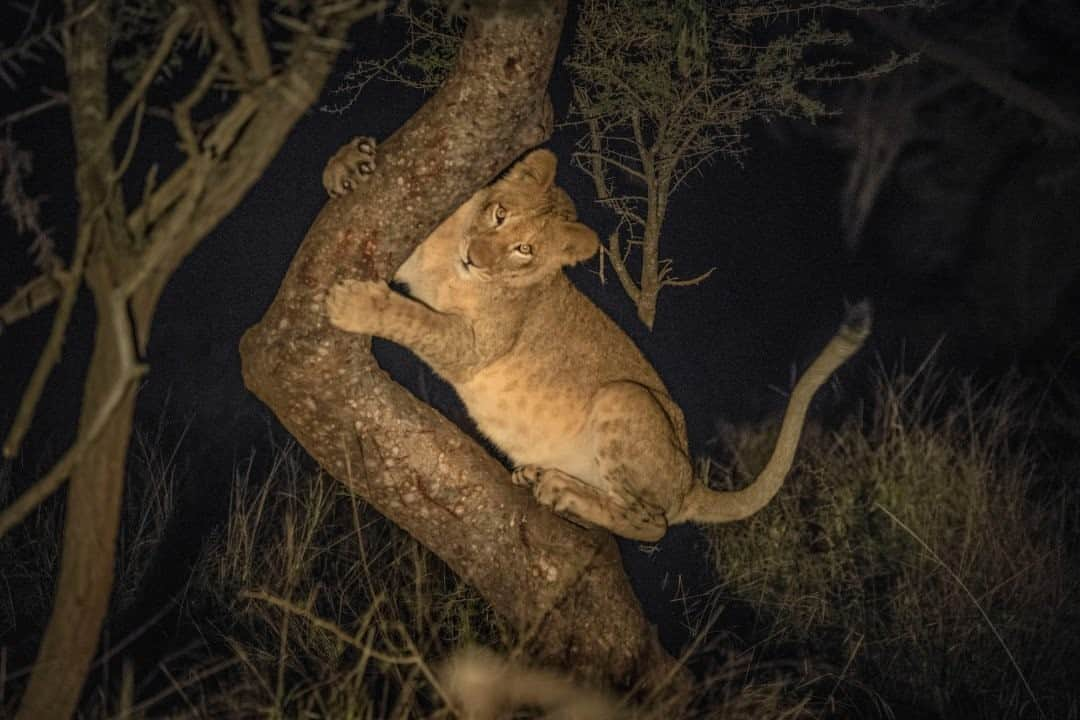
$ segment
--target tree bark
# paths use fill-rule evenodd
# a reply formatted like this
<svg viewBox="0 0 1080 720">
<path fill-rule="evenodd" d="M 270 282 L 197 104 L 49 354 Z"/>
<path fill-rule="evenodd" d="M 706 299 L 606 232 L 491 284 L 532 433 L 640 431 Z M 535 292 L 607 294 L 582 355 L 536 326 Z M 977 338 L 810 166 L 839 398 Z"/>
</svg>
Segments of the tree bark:
<svg viewBox="0 0 1080 720">
<path fill-rule="evenodd" d="M 18 717 L 29 719 L 70 718 L 77 703 L 87 671 L 98 642 L 100 628 L 108 606 L 114 571 L 114 551 L 123 487 L 123 471 L 134 405 L 135 387 L 130 385 L 113 413 L 114 424 L 86 448 L 69 482 L 62 556 L 53 611 L 41 645 L 30 682 L 20 704 Z M 89 232 L 94 247 L 108 246 L 116 207 L 109 199 L 107 180 L 112 172 L 111 153 L 102 145 L 107 104 L 106 84 L 109 13 L 100 5 L 72 27 L 64 45 L 70 82 L 72 117 L 78 159 L 76 186 L 80 202 L 79 230 Z M 109 389 L 114 368 L 119 362 L 115 334 L 123 325 L 100 323 L 97 327 L 79 422 L 79 434 L 86 432 Z M 99 312 L 107 308 L 110 279 L 107 263 L 90 261 L 86 272 Z"/>
<path fill-rule="evenodd" d="M 441 219 L 522 152 L 546 138 L 552 127 L 545 91 L 565 14 L 565 3 L 537 2 L 531 12 L 474 11 L 455 70 L 438 93 L 378 150 L 378 169 L 362 190 L 328 203 L 310 228 L 267 314 L 240 341 L 245 382 L 324 468 L 442 558 L 517 627 L 533 653 L 546 661 L 569 667 L 582 677 L 622 683 L 672 669 L 672 661 L 659 645 L 628 584 L 615 543 L 608 533 L 583 531 L 539 507 L 527 492 L 510 484 L 507 471 L 451 423 L 391 380 L 370 355 L 369 340 L 338 331 L 328 324 L 323 304 L 327 288 L 343 277 L 386 278 Z"/>
<path fill-rule="evenodd" d="M 52 614 L 40 647 L 32 676 L 19 708 L 18 718 L 27 720 L 66 719 L 73 715 L 92 659 L 95 653 L 113 585 L 115 546 L 122 500 L 125 460 L 130 437 L 137 385 L 130 383 L 111 415 L 110 426 L 87 447 L 69 481 L 60 571 Z M 83 433 L 96 416 L 97 409 L 116 381 L 117 345 L 116 331 L 124 326 L 103 321 L 98 324 L 83 400 L 79 433 Z M 102 284 L 95 288 L 94 294 L 100 310 L 103 298 L 99 296 L 111 290 Z M 97 273 L 105 268 L 91 269 Z"/>
</svg>

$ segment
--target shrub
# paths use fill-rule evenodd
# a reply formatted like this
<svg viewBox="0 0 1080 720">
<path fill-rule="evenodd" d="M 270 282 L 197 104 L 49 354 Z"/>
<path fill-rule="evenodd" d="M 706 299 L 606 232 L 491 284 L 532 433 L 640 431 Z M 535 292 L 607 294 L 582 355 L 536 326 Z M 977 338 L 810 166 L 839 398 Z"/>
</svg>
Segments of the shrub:
<svg viewBox="0 0 1080 720">
<path fill-rule="evenodd" d="M 1014 379 L 988 385 L 925 370 L 913 376 L 880 382 L 872 417 L 850 421 L 834 433 L 808 432 L 801 459 L 776 500 L 749 522 L 710 529 L 714 561 L 725 591 L 754 605 L 773 644 L 793 643 L 842 671 L 829 679 L 835 689 L 846 681 L 870 686 L 894 700 L 931 710 L 942 716 L 1074 717 L 1080 708 L 1072 676 L 1080 650 L 1078 598 L 1080 571 L 1068 524 L 1080 505 L 1080 491 L 1053 458 L 1039 451 L 1037 430 L 1046 410 L 1030 386 Z M 734 433 L 729 443 L 738 467 L 762 467 L 773 442 L 767 432 Z M 731 472 L 710 468 L 719 483 L 731 485 Z"/>
</svg>

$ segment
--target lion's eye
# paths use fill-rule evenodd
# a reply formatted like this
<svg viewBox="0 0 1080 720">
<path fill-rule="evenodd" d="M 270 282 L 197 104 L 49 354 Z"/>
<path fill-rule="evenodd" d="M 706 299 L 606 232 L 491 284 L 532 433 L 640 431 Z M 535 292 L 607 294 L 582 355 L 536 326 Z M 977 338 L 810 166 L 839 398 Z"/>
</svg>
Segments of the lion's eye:
<svg viewBox="0 0 1080 720">
<path fill-rule="evenodd" d="M 523 243 L 517 245 L 513 248 L 515 252 L 527 256 L 531 256 L 533 253 L 533 247 L 529 244 Z"/>
<path fill-rule="evenodd" d="M 493 207 L 492 212 L 494 223 L 497 226 L 501 225 L 506 218 L 507 214 L 507 209 L 500 204 L 496 203 Z"/>
</svg>

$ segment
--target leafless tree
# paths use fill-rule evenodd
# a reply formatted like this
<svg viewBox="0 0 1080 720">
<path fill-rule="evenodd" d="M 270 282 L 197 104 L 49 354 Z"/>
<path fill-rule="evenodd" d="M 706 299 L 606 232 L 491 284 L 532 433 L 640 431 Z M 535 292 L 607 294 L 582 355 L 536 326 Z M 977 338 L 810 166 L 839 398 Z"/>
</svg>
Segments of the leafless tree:
<svg viewBox="0 0 1080 720">
<path fill-rule="evenodd" d="M 65 261 L 42 231 L 33 211 L 15 215 L 21 227 L 35 236 L 33 249 L 40 275 L 19 288 L 0 308 L 0 318 L 7 325 L 55 303 L 53 326 L 2 448 L 9 459 L 19 451 L 52 368 L 56 365 L 80 287 L 87 287 L 95 303 L 95 339 L 84 390 L 76 440 L 50 471 L 0 514 L 0 533 L 6 532 L 51 493 L 68 483 L 63 551 L 53 611 L 19 713 L 19 718 L 67 718 L 72 715 L 98 640 L 112 585 L 115 544 L 125 465 L 138 381 L 149 370 L 143 362 L 154 312 L 164 286 L 181 262 L 241 199 L 265 169 L 298 119 L 315 101 L 351 24 L 386 5 L 378 2 L 322 2 L 280 4 L 273 19 L 282 27 L 284 44 L 272 48 L 257 0 L 239 0 L 226 4 L 203 0 L 171 4 L 66 0 L 62 21 L 29 39 L 55 32 L 68 77 L 67 103 L 76 147 L 76 183 L 79 211 L 72 252 Z M 167 122 L 184 156 L 175 170 L 161 178 L 157 163 L 144 162 L 144 126 L 151 122 Z M 171 96 L 180 98 L 170 107 L 153 107 L 149 90 L 157 82 L 172 82 Z M 110 66 L 125 70 L 131 82 L 122 98 L 110 95 Z M 54 94 L 5 119 L 9 126 L 58 103 Z M 124 194 L 125 178 L 136 167 L 149 167 L 136 198 Z M 17 190 L 5 187 L 4 202 L 15 213 L 35 210 Z M 193 83 L 182 87 L 174 70 L 180 62 L 199 63 Z M 3 149 L 5 166 L 27 162 L 16 148 Z M 10 52 L 0 59 L 0 67 L 27 60 L 29 55 Z M 194 39 L 209 52 L 199 56 L 184 47 L 185 39 Z M 129 52 L 119 57 L 120 44 Z"/>
</svg>

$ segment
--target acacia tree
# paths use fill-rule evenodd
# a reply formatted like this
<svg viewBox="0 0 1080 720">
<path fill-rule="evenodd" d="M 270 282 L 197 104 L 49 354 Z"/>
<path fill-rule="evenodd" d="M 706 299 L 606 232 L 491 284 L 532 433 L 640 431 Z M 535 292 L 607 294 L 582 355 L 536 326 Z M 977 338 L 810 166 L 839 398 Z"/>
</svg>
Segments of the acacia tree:
<svg viewBox="0 0 1080 720">
<path fill-rule="evenodd" d="M 16 456 L 60 350 L 80 287 L 86 286 L 95 301 L 95 334 L 75 441 L 51 470 L 0 514 L 0 534 L 7 531 L 47 496 L 68 482 L 62 557 L 53 610 L 18 716 L 26 719 L 71 717 L 98 640 L 112 585 L 114 552 L 127 451 L 138 382 L 148 369 L 143 362 L 155 309 L 164 286 L 179 264 L 239 201 L 267 167 L 295 123 L 319 95 L 349 27 L 361 17 L 384 9 L 385 3 L 324 1 L 276 3 L 274 47 L 257 0 L 238 0 L 226 5 L 209 0 L 169 3 L 135 0 L 66 0 L 62 23 L 43 28 L 46 36 L 56 31 L 68 81 L 66 97 L 54 94 L 7 119 L 12 123 L 64 101 L 68 107 L 76 152 L 76 187 L 79 209 L 73 247 L 66 261 L 37 224 L 34 204 L 4 194 L 21 227 L 35 234 L 34 248 L 40 275 L 20 288 L 0 308 L 0 317 L 6 325 L 56 303 L 53 326 L 2 448 L 6 457 Z M 150 133 L 172 133 L 181 152 L 174 170 L 164 175 L 143 142 Z M 166 97 L 180 98 L 168 107 L 154 107 L 150 87 L 168 82 Z M 8 172 L 26 170 L 25 156 L 7 146 Z M 130 79 L 125 93 L 117 99 L 109 91 L 114 71 Z M 145 176 L 128 181 L 136 170 Z M 139 187 L 133 197 L 124 190 Z"/>
<path fill-rule="evenodd" d="M 813 120 L 829 113 L 824 105 L 807 91 L 816 84 L 886 74 L 901 61 L 895 56 L 855 71 L 842 67 L 834 57 L 810 61 L 809 50 L 849 45 L 849 33 L 830 31 L 815 21 L 799 24 L 798 18 L 824 10 L 865 10 L 865 2 L 801 3 L 756 0 L 717 4 L 704 0 L 587 0 L 582 6 L 573 52 L 567 62 L 573 73 L 574 112 L 586 129 L 573 159 L 593 180 L 598 201 L 617 217 L 616 228 L 608 235 L 601 262 L 609 262 L 622 287 L 636 305 L 639 320 L 652 329 L 661 288 L 700 284 L 713 270 L 683 280 L 674 276 L 672 259 L 661 257 L 660 246 L 670 198 L 702 164 L 719 155 L 737 159 L 745 150 L 749 122 L 784 116 Z M 775 23 L 779 29 L 762 27 L 765 20 Z"/>
<path fill-rule="evenodd" d="M 526 490 L 511 485 L 507 470 L 451 423 L 390 379 L 370 354 L 370 339 L 335 330 L 328 322 L 323 304 L 328 289 L 342 277 L 388 278 L 419 241 L 464 200 L 520 154 L 544 140 L 551 132 L 552 110 L 545 92 L 565 14 L 565 2 L 511 0 L 474 5 L 453 68 L 433 97 L 378 149 L 378 167 L 362 189 L 327 203 L 303 241 L 274 300 L 263 319 L 243 336 L 241 352 L 245 382 L 275 413 L 297 440 L 324 468 L 442 558 L 518 629 L 522 645 L 538 658 L 575 670 L 578 675 L 624 684 L 643 677 L 654 683 L 678 671 L 659 645 L 628 584 L 615 543 L 608 533 L 584 531 L 537 505 Z"/>
</svg>

